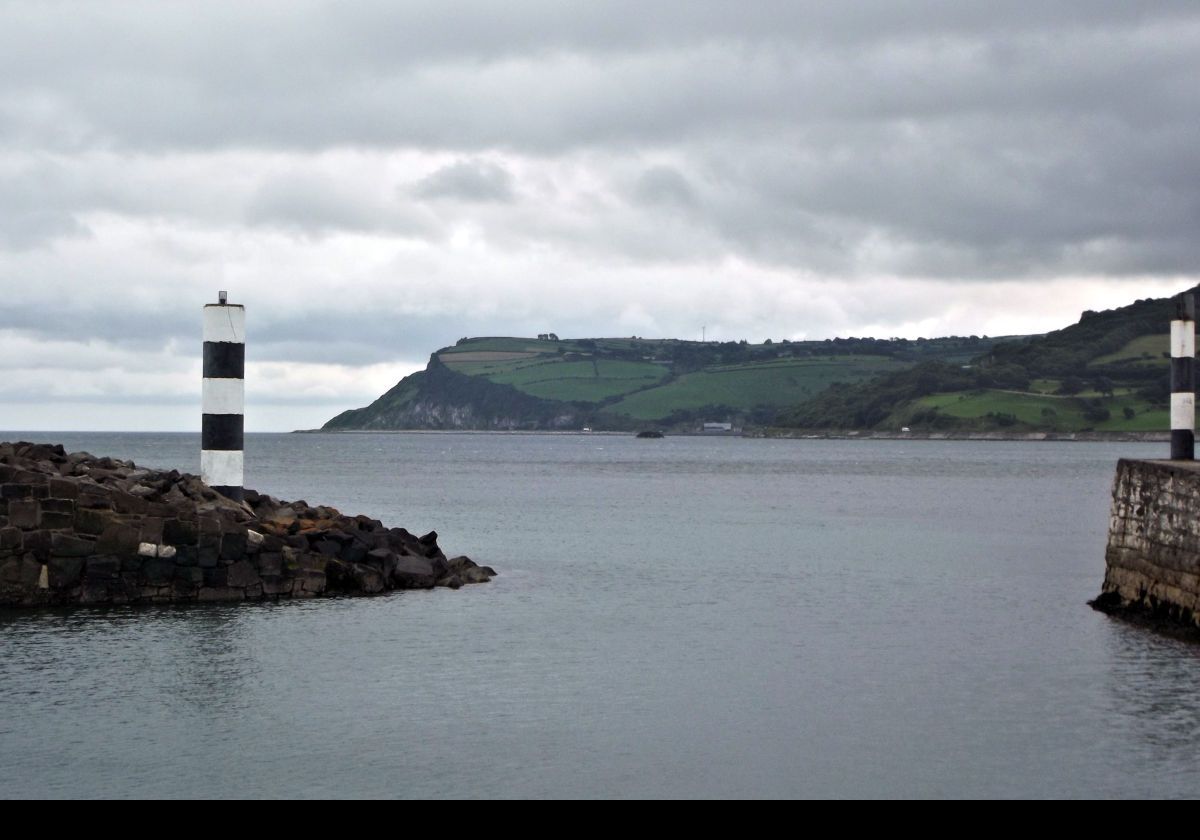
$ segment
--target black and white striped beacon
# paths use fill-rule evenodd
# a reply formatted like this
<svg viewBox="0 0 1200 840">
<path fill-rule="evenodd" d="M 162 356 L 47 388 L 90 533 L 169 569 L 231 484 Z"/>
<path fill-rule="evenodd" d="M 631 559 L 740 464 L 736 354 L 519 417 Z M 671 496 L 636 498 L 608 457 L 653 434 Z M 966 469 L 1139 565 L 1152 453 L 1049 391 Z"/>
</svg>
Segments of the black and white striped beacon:
<svg viewBox="0 0 1200 840">
<path fill-rule="evenodd" d="M 219 303 L 205 305 L 203 312 L 203 369 L 201 478 L 204 482 L 226 497 L 239 502 L 243 500 L 245 311 L 242 305 L 228 304 L 226 291 L 219 291 Z"/>
<path fill-rule="evenodd" d="M 1171 428 L 1171 460 L 1194 460 L 1195 392 L 1195 299 L 1193 294 L 1181 294 L 1175 300 L 1175 316 L 1171 323 L 1171 401 L 1170 406 Z"/>
</svg>

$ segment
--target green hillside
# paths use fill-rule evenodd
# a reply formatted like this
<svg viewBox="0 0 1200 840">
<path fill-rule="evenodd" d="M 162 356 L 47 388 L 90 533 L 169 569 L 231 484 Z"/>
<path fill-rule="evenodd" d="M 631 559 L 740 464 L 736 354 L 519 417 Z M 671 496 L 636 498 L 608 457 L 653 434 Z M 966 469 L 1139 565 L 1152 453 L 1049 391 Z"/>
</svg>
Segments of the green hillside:
<svg viewBox="0 0 1200 840">
<path fill-rule="evenodd" d="M 857 385 L 835 387 L 776 416 L 777 426 L 807 429 L 973 430 L 1054 431 L 1162 431 L 1168 429 L 1169 372 L 1168 327 L 1174 308 L 1169 299 L 1146 299 L 1112 311 L 1085 312 L 1078 323 L 1033 339 L 1000 343 L 963 366 L 931 361 Z"/>
<path fill-rule="evenodd" d="M 659 387 L 634 393 L 608 407 L 610 413 L 627 415 L 640 421 L 669 417 L 673 412 L 694 411 L 710 405 L 730 406 L 745 412 L 758 407 L 788 406 L 808 399 L 836 382 L 857 382 L 883 373 L 908 367 L 907 363 L 880 356 L 847 356 L 816 359 L 790 359 L 733 366 L 718 366 L 680 376 Z"/>
<path fill-rule="evenodd" d="M 850 338 L 800 342 L 695 342 L 633 338 L 561 339 L 551 335 L 539 338 L 501 337 L 466 338 L 433 354 L 427 370 L 406 379 L 370 406 L 343 413 L 325 425 L 330 429 L 429 428 L 569 428 L 589 425 L 597 428 L 630 429 L 653 425 L 689 428 L 704 420 L 761 424 L 770 422 L 778 411 L 817 396 L 836 383 L 858 383 L 928 361 L 963 362 L 995 347 L 1002 339 L 972 336 L 925 340 Z"/>
</svg>

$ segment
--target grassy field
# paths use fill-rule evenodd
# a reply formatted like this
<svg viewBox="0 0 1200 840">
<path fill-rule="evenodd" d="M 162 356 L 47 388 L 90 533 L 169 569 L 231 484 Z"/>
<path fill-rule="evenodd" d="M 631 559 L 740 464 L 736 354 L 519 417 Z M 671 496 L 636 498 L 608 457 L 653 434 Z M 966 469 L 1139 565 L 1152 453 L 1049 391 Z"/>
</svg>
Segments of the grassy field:
<svg viewBox="0 0 1200 840">
<path fill-rule="evenodd" d="M 605 359 L 581 361 L 565 361 L 554 359 L 536 364 L 528 364 L 505 371 L 495 371 L 485 374 L 493 382 L 512 385 L 520 390 L 538 397 L 568 401 L 597 402 L 653 385 L 669 374 L 664 366 L 647 362 L 633 362 Z"/>
<path fill-rule="evenodd" d="M 633 394 L 608 408 L 609 412 L 627 415 L 638 420 L 651 420 L 664 417 L 677 409 L 692 409 L 710 405 L 725 405 L 745 411 L 759 405 L 786 406 L 807 399 L 835 382 L 852 382 L 902 368 L 903 364 L 881 357 L 857 356 L 826 360 L 778 360 L 761 364 L 720 367 L 687 374 L 660 387 Z"/>
<path fill-rule="evenodd" d="M 1019 394 L 989 390 L 978 392 L 937 394 L 921 398 L 897 414 L 896 425 L 904 425 L 917 410 L 935 408 L 946 415 L 967 419 L 983 419 L 989 414 L 1005 414 L 1014 416 L 1019 423 L 1061 431 L 1075 431 L 1087 428 L 1103 431 L 1161 431 L 1169 429 L 1169 412 L 1165 409 L 1157 409 L 1126 392 L 1104 402 L 1111 415 L 1107 421 L 1098 422 L 1085 418 L 1082 406 L 1073 399 L 1034 394 Z M 1126 406 L 1134 410 L 1134 418 L 1127 418 L 1123 415 Z"/>
<path fill-rule="evenodd" d="M 709 355 L 715 362 L 695 371 L 696 355 L 692 355 L 690 372 L 673 374 L 671 363 L 644 360 L 651 356 L 669 359 L 686 343 L 628 338 L 556 341 L 506 337 L 476 338 L 439 351 L 439 359 L 453 371 L 508 386 L 538 398 L 603 406 L 603 412 L 643 421 L 664 419 L 673 413 L 720 405 L 744 413 L 760 406 L 786 407 L 808 400 L 836 382 L 853 383 L 912 366 L 913 361 L 854 351 L 825 342 L 785 345 L 747 345 L 738 352 L 758 355 L 748 361 L 720 362 L 721 357 L 728 357 L 730 345 L 694 345 L 691 352 Z M 974 344 L 947 342 L 945 347 L 932 343 L 919 349 L 932 356 L 975 349 Z"/>
<path fill-rule="evenodd" d="M 1167 359 L 1163 354 L 1169 354 L 1169 336 L 1165 334 L 1159 334 L 1142 336 L 1131 341 L 1117 352 L 1098 357 L 1090 362 L 1089 366 L 1094 366 L 1124 363 L 1140 366 L 1167 365 Z"/>
<path fill-rule="evenodd" d="M 603 339 L 600 351 L 574 342 L 532 341 L 528 339 L 487 338 L 471 341 L 439 352 L 439 358 L 454 371 L 508 385 L 536 397 L 569 402 L 608 403 L 605 411 L 642 420 L 661 419 L 676 411 L 718 404 L 745 411 L 760 406 L 786 406 L 807 399 L 835 382 L 854 382 L 908 366 L 883 356 L 859 355 L 814 356 L 806 358 L 774 358 L 744 363 L 711 366 L 673 378 L 668 364 L 607 358 L 603 353 L 641 351 L 651 355 L 661 342 L 627 339 Z"/>
</svg>

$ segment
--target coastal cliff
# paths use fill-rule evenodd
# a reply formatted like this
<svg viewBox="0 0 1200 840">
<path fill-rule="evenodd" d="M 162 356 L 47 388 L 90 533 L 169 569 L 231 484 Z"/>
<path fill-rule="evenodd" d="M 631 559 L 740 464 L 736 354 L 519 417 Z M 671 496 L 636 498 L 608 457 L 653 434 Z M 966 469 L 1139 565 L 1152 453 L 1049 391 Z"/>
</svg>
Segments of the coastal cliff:
<svg viewBox="0 0 1200 840">
<path fill-rule="evenodd" d="M 327 422 L 322 428 L 327 431 L 360 430 L 517 430 L 577 428 L 581 424 L 580 413 L 573 405 L 538 398 L 522 392 L 510 385 L 498 384 L 481 377 L 469 376 L 452 370 L 434 353 L 425 370 L 406 377 L 368 406 L 343 412 Z"/>
<path fill-rule="evenodd" d="M 65 452 L 62 446 L 0 442 L 0 607 L 234 601 L 372 594 L 399 589 L 451 587 L 486 581 L 496 573 L 464 557 L 447 558 L 438 545 L 436 531 L 419 537 L 366 516 L 347 516 L 330 507 L 287 502 L 247 489 L 242 505 L 224 498 L 193 475 L 139 468 L 132 462 Z"/>
</svg>

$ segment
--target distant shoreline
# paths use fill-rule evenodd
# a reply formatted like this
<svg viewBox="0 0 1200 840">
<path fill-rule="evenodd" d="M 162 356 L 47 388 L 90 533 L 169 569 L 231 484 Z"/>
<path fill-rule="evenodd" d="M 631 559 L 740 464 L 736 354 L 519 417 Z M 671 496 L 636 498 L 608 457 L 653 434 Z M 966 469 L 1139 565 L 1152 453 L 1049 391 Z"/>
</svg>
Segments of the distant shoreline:
<svg viewBox="0 0 1200 840">
<path fill-rule="evenodd" d="M 738 434 L 665 433 L 665 437 L 685 437 L 802 440 L 871 440 L 956 441 L 1044 442 L 1170 442 L 1170 432 L 899 432 L 874 430 L 848 431 L 762 429 Z M 290 434 L 318 434 L 341 435 L 370 434 L 543 436 L 634 437 L 636 433 L 628 431 L 535 430 L 467 430 L 445 429 L 367 430 L 310 430 L 295 430 Z"/>
</svg>

